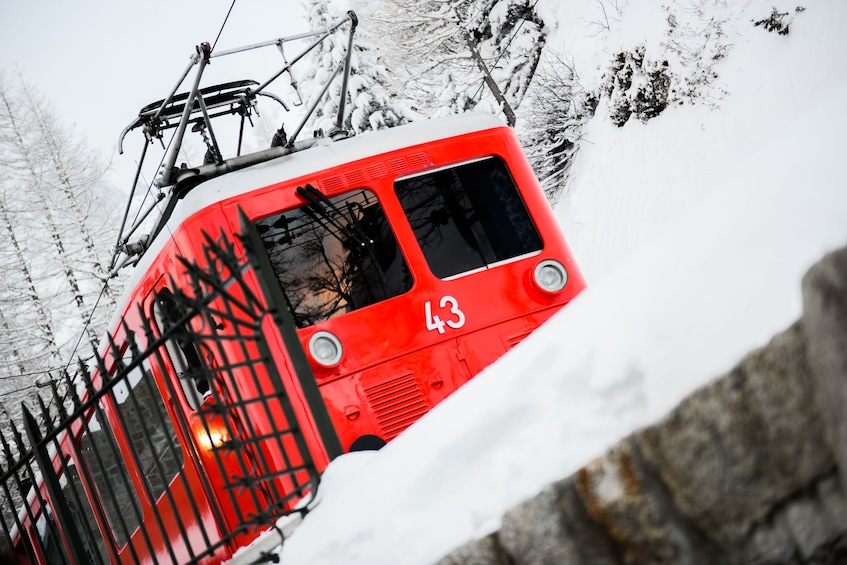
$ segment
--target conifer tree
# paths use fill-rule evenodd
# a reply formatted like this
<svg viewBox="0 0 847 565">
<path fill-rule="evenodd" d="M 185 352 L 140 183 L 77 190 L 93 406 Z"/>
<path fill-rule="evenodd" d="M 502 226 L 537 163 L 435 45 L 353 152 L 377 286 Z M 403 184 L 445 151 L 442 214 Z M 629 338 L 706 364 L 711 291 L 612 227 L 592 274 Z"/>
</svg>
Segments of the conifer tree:
<svg viewBox="0 0 847 565">
<path fill-rule="evenodd" d="M 385 9 L 375 16 L 387 45 L 385 49 L 390 66 L 397 74 L 401 88 L 409 92 L 424 114 L 431 116 L 464 112 L 482 102 L 490 111 L 505 110 L 503 100 L 513 111 L 520 105 L 536 69 L 545 40 L 543 22 L 534 9 L 534 4 L 529 0 L 386 0 Z M 490 86 L 496 84 L 496 93 Z"/>
<path fill-rule="evenodd" d="M 72 132 L 63 127 L 48 103 L 33 90 L 27 83 L 22 81 L 21 90 L 37 127 L 41 155 L 47 172 L 44 177 L 56 212 L 56 221 L 66 230 L 75 232 L 73 256 L 85 275 L 86 282 L 91 282 L 89 291 L 99 292 L 102 286 L 108 305 L 114 308 L 115 301 L 109 286 L 104 284 L 110 276 L 105 261 L 110 249 L 105 237 L 110 230 L 108 223 L 111 218 L 93 213 L 97 207 L 97 196 L 93 190 L 107 168 Z"/>
<path fill-rule="evenodd" d="M 12 373 L 20 369 L 29 370 L 35 367 L 50 367 L 62 362 L 50 305 L 54 294 L 46 282 L 44 262 L 35 259 L 30 230 L 31 224 L 26 195 L 21 189 L 22 180 L 36 176 L 33 163 L 20 151 L 27 142 L 19 122 L 24 110 L 20 97 L 0 76 L 0 235 L 0 252 L 4 273 L 0 306 L 3 312 L 4 324 L 8 331 L 1 345 L 4 357 L 9 360 L 5 369 Z"/>
<path fill-rule="evenodd" d="M 0 290 L 0 327 L 6 335 L 0 338 L 0 391 L 16 387 L 5 380 L 16 378 L 14 373 L 29 375 L 29 386 L 48 371 L 64 366 L 97 343 L 113 310 L 114 302 L 105 268 L 114 237 L 113 230 L 116 223 L 108 214 L 117 207 L 100 200 L 106 196 L 98 183 L 106 166 L 69 130 L 64 127 L 47 102 L 18 75 L 11 78 L 0 73 L 0 242 L 0 257 L 4 270 L 3 286 Z"/>
<path fill-rule="evenodd" d="M 368 27 L 366 23 L 357 27 L 354 39 L 347 98 L 342 125 L 342 129 L 355 133 L 392 127 L 417 119 L 417 113 L 404 97 L 390 91 L 388 85 L 390 79 L 376 46 L 369 38 Z M 344 26 L 312 51 L 309 55 L 309 64 L 305 65 L 307 72 L 299 77 L 306 107 L 311 107 L 321 92 L 325 83 L 343 63 L 347 54 L 348 36 L 345 32 L 350 27 Z M 342 78 L 340 72 L 327 93 L 321 98 L 309 123 L 312 130 L 321 129 L 328 134 L 336 124 L 342 86 Z M 339 5 L 328 0 L 307 0 L 305 4 L 311 29 L 316 30 L 326 29 L 343 18 L 346 13 Z"/>
</svg>

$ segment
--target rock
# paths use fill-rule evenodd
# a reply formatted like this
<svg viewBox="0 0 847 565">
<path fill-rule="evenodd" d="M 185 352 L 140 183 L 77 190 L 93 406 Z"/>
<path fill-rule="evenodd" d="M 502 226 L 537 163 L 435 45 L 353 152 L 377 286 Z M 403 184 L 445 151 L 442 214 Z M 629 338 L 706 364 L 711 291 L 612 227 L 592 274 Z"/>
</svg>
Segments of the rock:
<svg viewBox="0 0 847 565">
<path fill-rule="evenodd" d="M 579 497 L 573 477 L 548 485 L 534 497 L 516 506 L 504 515 L 499 535 L 501 545 L 510 556 L 514 565 L 544 565 L 556 563 L 581 563 L 595 565 L 617 564 L 609 538 L 600 526 L 591 520 Z"/>
<path fill-rule="evenodd" d="M 813 384 L 806 358 L 802 329 L 799 323 L 774 338 L 768 346 L 750 354 L 729 374 L 697 391 L 685 400 L 664 420 L 640 433 L 637 440 L 646 460 L 667 487 L 680 513 L 696 527 L 721 546 L 735 546 L 742 543 L 751 524 L 763 519 L 781 500 L 812 483 L 833 465 L 832 450 L 822 435 L 809 432 L 821 429 L 823 424 L 814 396 Z"/>
<path fill-rule="evenodd" d="M 809 270 L 802 282 L 806 341 L 815 379 L 815 387 L 825 426 L 825 434 L 835 449 L 842 485 L 847 485 L 847 418 L 844 413 L 844 408 L 847 404 L 847 247 L 827 255 Z"/>
<path fill-rule="evenodd" d="M 830 564 L 847 562 L 847 370 L 847 252 L 847 248 L 827 255 L 803 277 L 804 316 L 764 347 L 745 356 L 733 370 L 691 394 L 661 421 L 633 434 L 572 475 L 554 483 L 505 514 L 499 531 L 457 549 L 441 561 L 441 565 L 476 564 L 516 565 L 527 564 L 684 564 L 731 563 Z"/>
<path fill-rule="evenodd" d="M 438 565 L 511 565 L 511 561 L 500 546 L 498 539 L 498 534 L 494 534 L 475 540 L 462 546 L 440 561 Z"/>
</svg>

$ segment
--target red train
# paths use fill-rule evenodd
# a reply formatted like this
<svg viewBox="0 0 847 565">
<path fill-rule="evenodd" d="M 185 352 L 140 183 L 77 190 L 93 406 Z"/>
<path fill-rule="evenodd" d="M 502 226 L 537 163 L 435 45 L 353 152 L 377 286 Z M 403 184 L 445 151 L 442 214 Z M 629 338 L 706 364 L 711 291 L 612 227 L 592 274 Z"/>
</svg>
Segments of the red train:
<svg viewBox="0 0 847 565">
<path fill-rule="evenodd" d="M 31 445 L 46 445 L 37 468 L 57 477 L 53 485 L 19 463 L 7 466 L 6 480 L 13 476 L 26 500 L 18 514 L 3 519 L 19 563 L 221 562 L 255 537 L 260 529 L 239 527 L 243 515 L 260 516 L 269 506 L 291 511 L 312 487 L 304 467 L 307 458 L 317 474 L 340 452 L 381 447 L 515 345 L 578 294 L 585 284 L 513 131 L 491 115 L 467 114 L 348 137 L 308 139 L 300 151 L 290 142 L 254 155 L 212 159 L 197 167 L 165 169 L 165 186 L 173 187 L 165 218 L 146 242 L 113 325 L 112 336 L 84 388 L 63 415 L 69 423 L 61 434 L 51 426 L 29 434 Z M 226 340 L 247 315 L 227 312 L 220 297 L 207 300 L 206 318 L 190 320 L 177 294 L 200 295 L 185 265 L 191 263 L 230 275 L 240 267 L 220 266 L 207 247 L 215 237 L 231 242 L 236 257 L 249 247 L 244 230 L 253 232 L 263 267 L 247 272 L 231 303 L 266 301 L 269 292 L 281 298 L 292 328 L 288 336 L 280 321 L 257 316 L 255 340 Z M 209 113 L 255 88 L 255 83 L 234 83 L 201 90 L 143 109 L 136 127 L 151 116 L 184 113 L 190 123 L 207 123 Z M 171 327 L 191 328 L 196 335 L 217 336 L 213 346 L 167 336 Z M 227 482 L 234 476 L 257 475 L 259 468 L 268 478 L 238 489 Z M 212 453 L 237 435 L 243 449 Z M 311 376 L 298 375 L 296 355 L 307 362 Z M 287 407 L 275 404 L 281 386 L 292 400 Z M 292 354 L 292 334 L 302 350 Z M 207 104 L 184 104 L 199 97 Z"/>
</svg>

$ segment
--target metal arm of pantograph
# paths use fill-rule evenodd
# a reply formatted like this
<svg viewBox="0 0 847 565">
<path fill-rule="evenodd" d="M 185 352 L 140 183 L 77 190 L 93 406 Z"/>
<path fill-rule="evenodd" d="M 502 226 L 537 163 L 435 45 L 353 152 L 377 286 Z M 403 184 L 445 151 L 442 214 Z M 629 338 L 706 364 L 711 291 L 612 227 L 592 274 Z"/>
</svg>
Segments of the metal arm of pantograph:
<svg viewBox="0 0 847 565">
<path fill-rule="evenodd" d="M 142 254 L 147 245 L 163 227 L 178 200 L 186 191 L 208 179 L 315 145 L 315 139 L 297 141 L 297 137 L 317 107 L 317 102 L 310 107 L 293 134 L 285 142 L 257 152 L 241 155 L 241 143 L 239 134 L 238 155 L 224 160 L 211 122 L 214 118 L 224 115 L 238 113 L 243 117 L 249 116 L 258 96 L 271 98 L 288 111 L 289 107 L 280 97 L 265 91 L 267 87 L 287 71 L 290 75 L 293 88 L 296 83 L 291 72 L 291 67 L 349 21 L 350 25 L 347 52 L 344 61 L 331 76 L 319 99 L 328 91 L 330 83 L 343 71 L 343 81 L 336 125 L 330 134 L 333 138 L 346 137 L 343 126 L 348 84 L 351 67 L 353 38 L 358 22 L 356 14 L 350 10 L 346 16 L 324 30 L 299 34 L 226 50 L 213 52 L 208 42 L 197 46 L 188 66 L 166 98 L 142 108 L 137 118 L 121 132 L 118 143 L 119 153 L 123 154 L 123 141 L 128 132 L 141 127 L 145 136 L 145 144 L 125 212 L 112 263 L 113 270 L 118 263 L 119 254 L 127 255 L 120 266 L 134 262 L 131 257 Z M 159 139 L 164 148 L 163 131 L 176 128 L 176 132 L 166 150 L 166 154 L 154 184 L 159 187 L 173 187 L 160 218 L 152 232 L 137 243 L 129 243 L 129 239 L 143 222 L 138 220 L 128 232 L 124 233 L 136 184 L 139 178 L 147 147 L 155 139 Z M 286 64 L 263 83 L 251 80 L 236 81 L 204 88 L 200 87 L 203 72 L 212 59 L 270 46 L 278 46 Z M 207 145 L 209 158 L 202 166 L 189 169 L 175 167 L 186 131 L 190 124 L 194 124 L 193 130 L 201 132 Z M 317 38 L 290 61 L 285 61 L 283 43 L 312 37 Z M 187 93 L 176 93 L 196 65 L 197 70 L 191 87 Z M 157 200 L 141 215 L 146 217 L 160 204 Z"/>
</svg>

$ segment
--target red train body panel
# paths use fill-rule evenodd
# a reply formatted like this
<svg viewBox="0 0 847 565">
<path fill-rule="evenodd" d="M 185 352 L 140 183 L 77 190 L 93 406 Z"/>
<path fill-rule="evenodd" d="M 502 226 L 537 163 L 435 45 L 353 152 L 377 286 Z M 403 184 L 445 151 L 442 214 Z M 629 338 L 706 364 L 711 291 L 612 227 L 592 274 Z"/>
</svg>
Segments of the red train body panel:
<svg viewBox="0 0 847 565">
<path fill-rule="evenodd" d="M 156 312 L 154 301 L 167 287 L 187 284 L 178 256 L 203 262 L 204 234 L 239 234 L 239 209 L 259 230 L 298 327 L 297 334 L 313 368 L 317 386 L 344 452 L 362 440 L 389 441 L 514 346 L 583 290 L 584 282 L 540 188 L 512 130 L 491 116 L 474 114 L 414 124 L 324 144 L 208 180 L 186 194 L 137 267 L 113 329 L 115 343 L 123 343 L 125 328 L 136 329 L 139 312 Z M 203 545 L 205 536 L 237 527 L 233 504 L 262 506 L 263 501 L 231 498 L 218 487 L 225 472 L 208 454 L 202 429 L 190 436 L 175 425 L 180 455 L 175 461 L 183 474 L 164 488 L 155 505 L 140 503 L 140 517 L 157 516 L 165 525 L 144 536 L 137 530 L 115 556 L 101 549 L 102 559 L 125 562 L 182 562 L 190 557 L 181 538 Z M 147 368 L 169 418 L 193 428 L 203 391 L 188 391 L 173 358 Z M 118 448 L 124 456 L 129 486 L 140 492 L 152 488 L 126 437 L 128 423 L 120 424 L 113 401 L 104 401 L 96 419 L 113 428 Z M 262 328 L 285 388 L 298 392 L 300 385 L 277 326 L 267 319 Z M 331 462 L 312 416 L 304 403 L 293 406 L 319 471 Z M 80 425 L 62 440 L 63 456 L 83 469 Z M 274 434 L 278 422 L 263 413 L 252 415 L 248 406 L 243 413 L 254 435 Z M 256 535 L 245 533 L 202 562 L 220 562 Z M 88 511 L 105 536 L 116 535 L 104 509 Z M 33 518 L 43 515 L 35 501 L 23 522 L 34 536 Z M 95 479 L 79 480 L 92 502 L 103 496 L 92 489 Z M 286 457 L 282 450 L 269 449 L 262 455 L 273 461 Z M 25 539 L 18 539 L 17 554 L 26 563 Z M 171 545 L 164 543 L 160 531 L 177 532 Z M 552 275 L 552 290 L 545 290 L 538 278 Z M 253 394 L 231 382 L 229 394 Z M 152 338 L 138 334 L 142 348 Z M 226 465 L 244 464 L 232 455 Z M 212 353 L 203 362 L 215 364 Z"/>
</svg>

